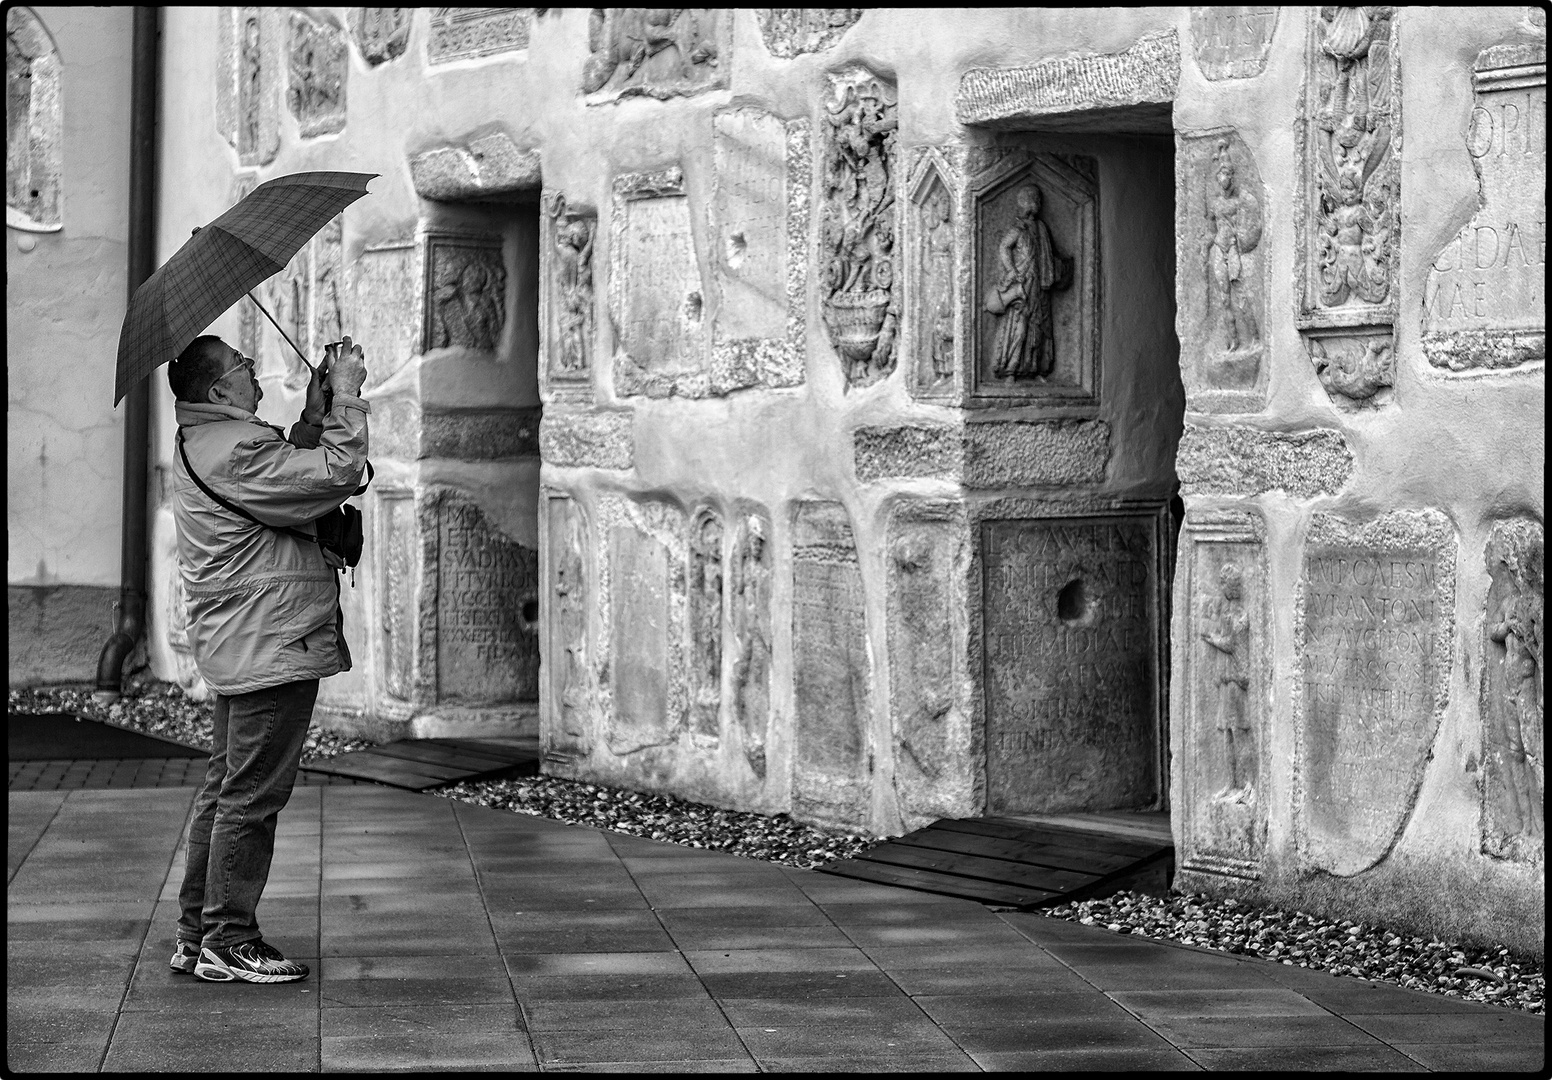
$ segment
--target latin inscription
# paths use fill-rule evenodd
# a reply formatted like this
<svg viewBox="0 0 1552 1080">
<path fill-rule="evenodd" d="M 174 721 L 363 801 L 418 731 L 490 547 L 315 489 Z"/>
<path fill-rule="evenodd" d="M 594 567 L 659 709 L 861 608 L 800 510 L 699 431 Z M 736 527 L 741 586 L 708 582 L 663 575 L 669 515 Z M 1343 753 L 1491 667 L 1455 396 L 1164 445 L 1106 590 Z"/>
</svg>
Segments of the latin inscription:
<svg viewBox="0 0 1552 1080">
<path fill-rule="evenodd" d="M 626 226 L 622 240 L 625 271 L 622 343 L 632 360 L 648 371 L 700 366 L 703 357 L 702 336 L 703 297 L 688 204 L 684 195 L 632 200 L 624 208 Z"/>
<path fill-rule="evenodd" d="M 867 653 L 863 587 L 850 524 L 843 506 L 816 502 L 801 507 L 795 526 L 793 564 L 793 603 L 798 763 L 810 770 L 842 777 L 855 776 L 863 760 L 870 674 Z"/>
<path fill-rule="evenodd" d="M 982 527 L 989 800 L 998 811 L 1035 812 L 1148 805 L 1157 794 L 1154 592 L 1152 523 L 1147 518 L 992 521 Z"/>
<path fill-rule="evenodd" d="M 406 492 L 380 495 L 378 502 L 382 543 L 380 560 L 382 611 L 380 645 L 387 692 L 397 699 L 408 700 L 412 694 L 414 679 L 413 663 L 415 620 L 415 567 L 418 560 L 418 538 L 413 497 Z"/>
<path fill-rule="evenodd" d="M 632 526 L 616 526 L 610 534 L 613 587 L 612 650 L 615 727 L 609 743 L 617 754 L 665 741 L 668 722 L 669 625 L 668 550 L 658 539 Z"/>
<path fill-rule="evenodd" d="M 718 341 L 746 338 L 783 338 L 786 333 L 787 301 L 787 261 L 786 126 L 780 118 L 752 108 L 718 114 L 714 119 L 716 171 L 715 211 L 718 224 L 718 249 L 715 253 L 722 290 L 721 304 L 717 317 Z"/>
<path fill-rule="evenodd" d="M 533 701 L 538 699 L 539 649 L 537 630 L 538 553 L 504 537 L 489 526 L 477 506 L 459 501 L 444 502 L 439 515 L 438 661 L 440 698 L 482 702 Z"/>
<path fill-rule="evenodd" d="M 1278 9 L 1274 7 L 1227 7 L 1191 8 L 1193 48 L 1198 65 L 1208 80 L 1252 77 L 1264 71 L 1278 17 Z"/>
</svg>

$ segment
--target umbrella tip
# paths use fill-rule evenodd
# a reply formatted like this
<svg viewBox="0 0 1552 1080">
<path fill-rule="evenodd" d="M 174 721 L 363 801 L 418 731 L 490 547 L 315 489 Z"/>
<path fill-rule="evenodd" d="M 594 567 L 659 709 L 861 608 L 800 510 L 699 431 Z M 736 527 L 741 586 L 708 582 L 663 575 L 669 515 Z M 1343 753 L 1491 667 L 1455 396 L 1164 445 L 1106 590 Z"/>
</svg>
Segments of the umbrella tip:
<svg viewBox="0 0 1552 1080">
<path fill-rule="evenodd" d="M 195 226 L 192 230 L 191 235 L 197 235 L 198 232 L 201 231 L 202 226 Z"/>
</svg>

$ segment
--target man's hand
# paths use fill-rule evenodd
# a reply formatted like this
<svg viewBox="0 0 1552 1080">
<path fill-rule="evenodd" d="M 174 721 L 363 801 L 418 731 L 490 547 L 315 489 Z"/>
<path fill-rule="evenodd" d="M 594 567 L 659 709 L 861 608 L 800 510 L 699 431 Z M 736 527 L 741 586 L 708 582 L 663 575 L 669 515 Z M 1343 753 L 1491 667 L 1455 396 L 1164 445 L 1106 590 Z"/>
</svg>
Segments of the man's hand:
<svg viewBox="0 0 1552 1080">
<path fill-rule="evenodd" d="M 314 426 L 323 426 L 327 413 L 326 381 L 328 376 L 329 360 L 327 356 L 322 362 L 312 369 L 311 377 L 307 388 L 305 405 L 301 415 L 302 422 Z"/>
<path fill-rule="evenodd" d="M 329 386 L 334 393 L 358 397 L 366 377 L 366 370 L 363 351 L 359 344 L 355 344 L 349 336 L 345 336 L 332 359 L 327 376 Z"/>
</svg>

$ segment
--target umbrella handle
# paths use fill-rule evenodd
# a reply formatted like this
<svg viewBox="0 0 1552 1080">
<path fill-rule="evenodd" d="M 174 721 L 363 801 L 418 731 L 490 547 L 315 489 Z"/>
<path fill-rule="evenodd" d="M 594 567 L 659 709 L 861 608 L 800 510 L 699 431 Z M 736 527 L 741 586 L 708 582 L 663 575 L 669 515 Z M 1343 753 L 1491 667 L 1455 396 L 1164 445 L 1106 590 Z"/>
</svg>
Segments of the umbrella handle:
<svg viewBox="0 0 1552 1080">
<path fill-rule="evenodd" d="M 316 367 L 311 364 L 285 331 L 250 291 L 245 294 L 266 317 L 297 354 L 310 372 L 316 372 Z"/>
</svg>

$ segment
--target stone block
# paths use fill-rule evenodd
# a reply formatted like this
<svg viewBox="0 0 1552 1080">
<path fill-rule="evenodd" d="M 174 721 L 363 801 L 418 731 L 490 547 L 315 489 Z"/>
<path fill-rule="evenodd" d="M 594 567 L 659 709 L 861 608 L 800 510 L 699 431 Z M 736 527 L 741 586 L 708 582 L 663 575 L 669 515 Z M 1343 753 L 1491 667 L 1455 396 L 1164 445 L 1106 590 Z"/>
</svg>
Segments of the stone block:
<svg viewBox="0 0 1552 1080">
<path fill-rule="evenodd" d="M 588 104 L 601 104 L 634 95 L 666 99 L 726 88 L 732 59 L 731 37 L 732 17 L 731 9 L 628 9 L 591 9 L 587 42 L 588 56 L 583 68 L 581 88 Z"/>
<path fill-rule="evenodd" d="M 336 133 L 344 129 L 346 119 L 346 92 L 349 68 L 345 33 L 341 28 L 294 11 L 289 18 L 287 104 L 303 138 Z"/>
<path fill-rule="evenodd" d="M 29 8 L 16 6 L 6 10 L 8 54 L 8 142 L 6 175 L 8 227 L 30 232 L 54 232 L 62 228 L 60 187 L 64 136 L 60 89 L 61 64 L 59 54 L 46 27 Z"/>
<path fill-rule="evenodd" d="M 1101 420 L 1057 420 L 1033 422 L 974 422 L 965 424 L 964 482 L 967 487 L 987 489 L 1102 484 L 1110 454 L 1110 425 Z"/>
<path fill-rule="evenodd" d="M 381 688 L 390 696 L 404 702 L 414 701 L 416 664 L 415 657 L 418 603 L 417 572 L 421 563 L 419 536 L 413 490 L 382 488 L 374 493 L 375 539 L 373 554 L 377 576 L 376 589 L 378 674 Z"/>
<path fill-rule="evenodd" d="M 704 507 L 693 517 L 689 545 L 688 614 L 691 638 L 688 693 L 690 710 L 689 723 L 691 733 L 701 745 L 716 745 L 722 734 L 721 712 L 724 627 L 724 531 L 721 517 L 714 508 Z"/>
<path fill-rule="evenodd" d="M 1179 684 L 1183 711 L 1177 729 L 1178 783 L 1182 784 L 1179 864 L 1183 870 L 1248 879 L 1259 878 L 1265 846 L 1268 803 L 1266 754 L 1273 677 L 1268 618 L 1270 609 L 1265 552 L 1265 523 L 1258 513 L 1240 510 L 1194 511 L 1186 517 L 1180 588 L 1184 635 L 1171 678 Z"/>
<path fill-rule="evenodd" d="M 1344 436 L 1338 431 L 1269 432 L 1243 427 L 1203 427 L 1187 423 L 1178 448 L 1176 466 L 1183 494 L 1253 495 L 1278 489 L 1298 498 L 1337 493 L 1345 486 L 1353 471 L 1353 453 Z"/>
<path fill-rule="evenodd" d="M 371 453 L 373 457 L 412 461 L 420 457 L 421 410 L 417 401 L 410 397 L 397 395 L 390 397 L 373 397 L 369 431 Z"/>
<path fill-rule="evenodd" d="M 349 11 L 348 21 L 352 37 L 363 58 L 370 68 L 395 59 L 404 54 L 407 47 L 411 30 L 412 8 L 354 8 Z"/>
<path fill-rule="evenodd" d="M 425 235 L 424 278 L 421 351 L 428 352 L 434 349 L 457 348 L 494 355 L 500 345 L 507 318 L 507 275 L 501 236 L 492 234 L 480 235 L 446 231 L 428 231 Z"/>
<path fill-rule="evenodd" d="M 955 102 L 956 119 L 962 124 L 1014 124 L 1058 113 L 1172 102 L 1175 98 L 1180 66 L 1179 45 L 1175 30 L 1144 36 L 1136 44 L 1117 54 L 1051 59 L 1028 67 L 997 69 L 974 68 L 962 75 Z"/>
<path fill-rule="evenodd" d="M 1425 286 L 1422 341 L 1425 354 L 1433 368 L 1451 371 L 1495 371 L 1545 360 L 1546 43 L 1540 41 L 1516 40 L 1481 51 L 1471 76 L 1475 102 L 1465 143 L 1479 181 L 1479 210 L 1432 261 Z"/>
<path fill-rule="evenodd" d="M 784 59 L 825 50 L 836 44 L 863 13 L 863 9 L 755 9 L 765 46 L 772 56 Z"/>
<path fill-rule="evenodd" d="M 979 542 L 983 582 L 982 621 L 988 813 L 1038 813 L 1154 806 L 1162 794 L 1161 612 L 1158 515 L 1093 515 L 1085 517 L 981 520 Z"/>
<path fill-rule="evenodd" d="M 413 155 L 410 160 L 411 177 L 417 194 L 424 198 L 446 201 L 455 201 L 518 191 L 539 190 L 541 183 L 539 150 L 519 148 L 504 132 L 495 132 L 465 144 L 444 145 Z"/>
<path fill-rule="evenodd" d="M 1309 865 L 1344 878 L 1359 874 L 1384 860 L 1409 822 L 1447 703 L 1451 665 L 1456 553 L 1455 527 L 1441 511 L 1392 511 L 1366 524 L 1356 525 L 1330 514 L 1314 514 L 1306 541 L 1294 612 L 1295 646 L 1299 667 L 1294 696 L 1297 756 L 1294 781 L 1295 825 L 1300 851 Z"/>
<path fill-rule="evenodd" d="M 218 22 L 218 63 L 216 69 L 216 128 L 238 153 L 240 165 L 266 165 L 273 161 L 279 149 L 279 104 L 284 40 L 286 35 L 285 12 L 279 8 L 221 7 Z"/>
<path fill-rule="evenodd" d="M 1190 8 L 1192 51 L 1199 70 L 1208 81 L 1251 78 L 1264 72 L 1278 24 L 1280 7 L 1216 6 Z"/>
<path fill-rule="evenodd" d="M 541 408 L 535 407 L 492 409 L 424 409 L 421 415 L 419 458 L 448 458 L 462 460 L 500 460 L 538 456 Z"/>
<path fill-rule="evenodd" d="M 424 285 L 423 246 L 413 241 L 403 241 L 364 249 L 351 267 L 350 284 L 352 337 L 362 346 L 368 368 L 367 390 L 381 385 L 418 353 L 421 345 L 423 304 L 419 294 Z M 376 430 L 374 423 L 374 451 Z"/>
<path fill-rule="evenodd" d="M 597 579 L 586 521 L 572 497 L 549 491 L 545 496 L 546 555 L 549 604 L 545 661 L 549 690 L 548 709 L 542 730 L 542 748 L 546 763 L 564 766 L 586 757 L 590 748 L 590 735 L 597 712 L 597 682 L 588 616 L 596 602 L 589 590 Z"/>
<path fill-rule="evenodd" d="M 858 428 L 852 433 L 856 475 L 859 482 L 868 483 L 888 478 L 911 477 L 957 478 L 962 474 L 965 436 L 962 428 L 948 425 L 903 425 L 899 426 Z"/>
<path fill-rule="evenodd" d="M 771 668 L 773 652 L 771 522 L 763 509 L 745 506 L 739 509 L 733 534 L 728 576 L 729 611 L 728 648 L 731 723 L 738 735 L 745 759 L 757 779 L 764 780 L 768 769 L 767 748 L 771 715 Z"/>
<path fill-rule="evenodd" d="M 432 8 L 431 12 L 427 52 L 428 63 L 433 65 L 505 52 L 526 49 L 529 45 L 534 8 Z"/>
<path fill-rule="evenodd" d="M 562 466 L 588 466 L 607 469 L 626 470 L 634 468 L 633 412 L 572 413 L 551 409 L 544 414 L 540 423 L 540 455 L 545 463 Z"/>
</svg>

